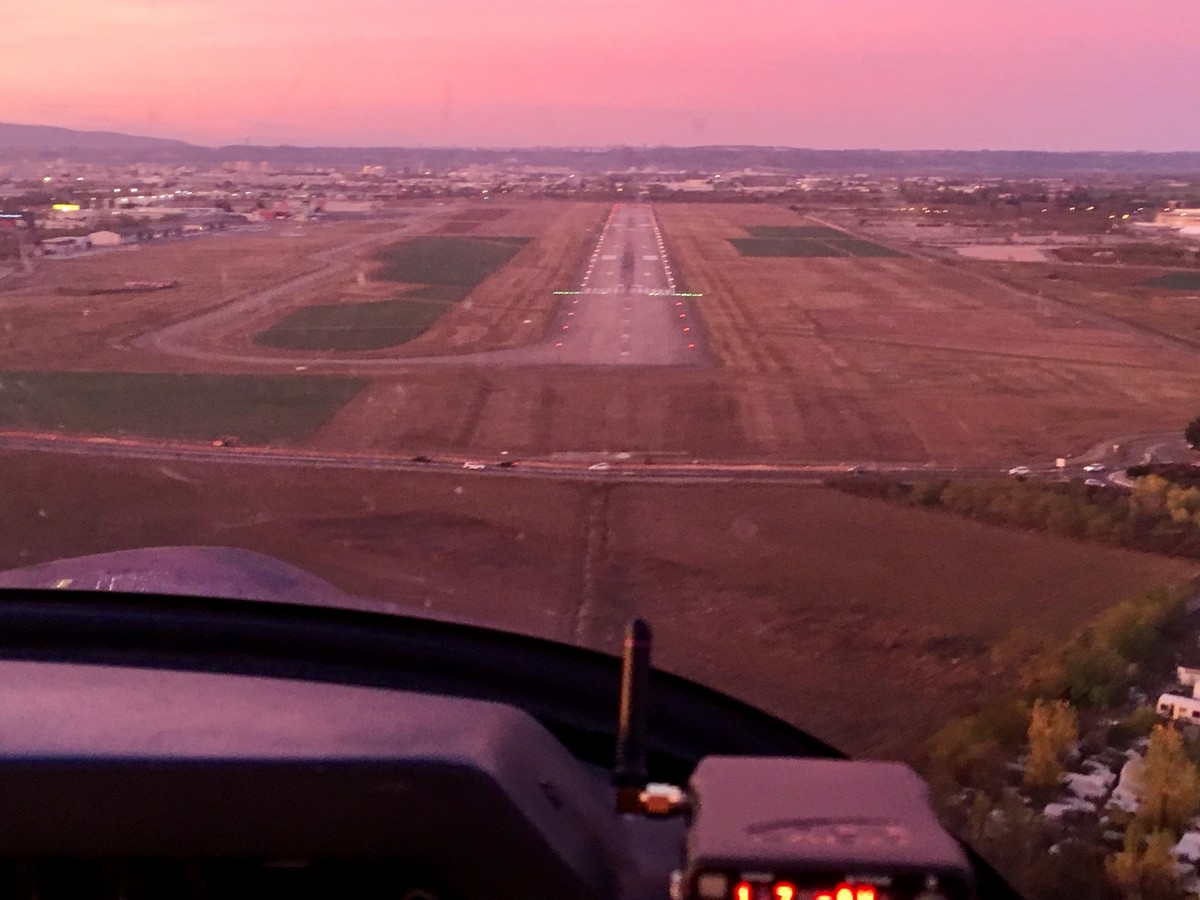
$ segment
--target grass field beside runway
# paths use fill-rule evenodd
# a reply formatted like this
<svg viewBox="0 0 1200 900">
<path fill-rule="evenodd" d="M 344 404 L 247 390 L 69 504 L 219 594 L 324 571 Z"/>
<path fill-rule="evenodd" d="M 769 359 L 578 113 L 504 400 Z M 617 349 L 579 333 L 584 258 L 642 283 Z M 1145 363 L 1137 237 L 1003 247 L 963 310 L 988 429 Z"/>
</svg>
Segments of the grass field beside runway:
<svg viewBox="0 0 1200 900">
<path fill-rule="evenodd" d="M 244 443 L 286 446 L 306 441 L 366 385 L 365 379 L 330 376 L 210 375 L 186 374 L 91 372 L 1 372 L 0 377 L 0 428 L 189 440 L 209 440 L 232 434 Z"/>
<path fill-rule="evenodd" d="M 849 237 L 846 233 L 827 226 L 797 226 L 751 225 L 745 227 L 745 231 L 754 238 L 769 239 L 807 239 L 842 238 Z"/>
<path fill-rule="evenodd" d="M 805 238 L 730 238 L 729 243 L 733 245 L 743 257 L 842 257 L 848 254 L 825 243 Z"/>
<path fill-rule="evenodd" d="M 254 336 L 254 343 L 263 346 L 300 350 L 339 351 L 371 350 L 401 345 L 423 334 L 446 312 L 469 292 L 469 288 L 452 285 L 432 285 L 406 293 L 397 299 L 315 305 L 301 308 Z"/>
<path fill-rule="evenodd" d="M 1143 282 L 1144 286 L 1181 290 L 1195 291 L 1200 290 L 1200 273 L 1192 272 L 1172 272 Z"/>
<path fill-rule="evenodd" d="M 856 238 L 844 232 L 825 226 L 759 226 L 746 226 L 750 238 L 730 238 L 729 242 L 745 257 L 781 257 L 810 258 L 851 256 L 868 257 L 893 257 L 901 255 L 876 243 Z"/>
<path fill-rule="evenodd" d="M 902 255 L 882 245 L 873 242 L 852 237 L 847 235 L 836 238 L 827 238 L 822 241 L 827 245 L 844 252 L 848 255 L 860 257 L 898 257 Z"/>
<path fill-rule="evenodd" d="M 375 279 L 417 284 L 456 285 L 476 285 L 512 259 L 530 239 L 523 237 L 460 237 L 425 235 L 382 249 L 375 254 L 375 259 L 385 264 L 371 276 Z"/>
<path fill-rule="evenodd" d="M 1187 292 L 1136 286 L 1161 272 L 1120 267 L 942 262 L 910 255 L 889 258 L 770 258 L 744 255 L 730 238 L 746 234 L 745 241 L 803 241 L 839 248 L 853 237 L 750 237 L 793 234 L 789 228 L 822 226 L 784 207 L 765 204 L 660 204 L 655 210 L 675 265 L 696 293 L 706 347 L 720 366 L 716 381 L 734 404 L 720 432 L 730 454 L 778 454 L 814 460 L 988 461 L 1006 469 L 1020 460 L 1047 459 L 1085 449 L 1112 432 L 1115 421 L 1128 433 L 1174 431 L 1190 398 L 1200 395 L 1200 376 L 1193 351 L 1122 323 L 1122 317 L 1200 343 L 1200 308 Z M 1017 291 L 993 279 L 1001 271 L 1023 288 Z M 1082 306 L 1104 311 L 1107 318 L 1087 317 Z"/>
<path fill-rule="evenodd" d="M 320 304 L 299 308 L 252 337 L 256 345 L 285 349 L 323 351 L 366 351 L 398 346 L 419 337 L 484 279 L 510 261 L 531 239 L 523 237 L 468 238 L 425 235 L 379 250 L 373 257 L 385 265 L 371 276 L 376 281 L 392 281 L 424 285 L 391 299 Z M 470 220 L 473 228 L 489 219 Z"/>
</svg>

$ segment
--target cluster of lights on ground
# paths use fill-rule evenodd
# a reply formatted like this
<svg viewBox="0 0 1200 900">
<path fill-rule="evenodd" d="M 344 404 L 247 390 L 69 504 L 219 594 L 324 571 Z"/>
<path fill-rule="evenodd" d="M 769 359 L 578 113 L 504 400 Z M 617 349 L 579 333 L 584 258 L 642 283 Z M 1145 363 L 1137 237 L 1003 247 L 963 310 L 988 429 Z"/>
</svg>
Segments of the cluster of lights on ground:
<svg viewBox="0 0 1200 900">
<path fill-rule="evenodd" d="M 744 881 L 735 886 L 733 892 L 733 900 L 788 900 L 863 900 L 879 900 L 875 887 L 868 885 L 859 885 L 843 884 L 831 889 L 818 889 L 810 893 L 807 889 L 802 896 L 794 884 L 783 881 L 770 885 L 757 885 Z M 762 890 L 766 887 L 770 890 L 769 895 Z"/>
</svg>

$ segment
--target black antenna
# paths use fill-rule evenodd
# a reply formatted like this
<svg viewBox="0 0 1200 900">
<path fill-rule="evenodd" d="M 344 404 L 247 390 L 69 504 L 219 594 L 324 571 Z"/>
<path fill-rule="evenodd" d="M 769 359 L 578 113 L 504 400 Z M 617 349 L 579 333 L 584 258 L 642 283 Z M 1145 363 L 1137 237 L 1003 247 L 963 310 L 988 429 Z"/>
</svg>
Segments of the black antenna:
<svg viewBox="0 0 1200 900">
<path fill-rule="evenodd" d="M 623 650 L 619 718 L 613 779 L 613 783 L 617 790 L 616 807 L 618 812 L 638 812 L 640 808 L 640 796 L 648 780 L 645 744 L 646 722 L 652 639 L 650 626 L 640 618 L 634 620 L 627 626 Z"/>
</svg>

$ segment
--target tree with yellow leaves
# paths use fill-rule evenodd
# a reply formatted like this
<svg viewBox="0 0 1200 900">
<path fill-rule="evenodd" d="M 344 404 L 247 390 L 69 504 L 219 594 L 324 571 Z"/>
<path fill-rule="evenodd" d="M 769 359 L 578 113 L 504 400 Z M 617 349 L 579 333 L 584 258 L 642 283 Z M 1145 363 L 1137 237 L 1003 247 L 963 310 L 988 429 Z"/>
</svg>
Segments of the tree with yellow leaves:
<svg viewBox="0 0 1200 900">
<path fill-rule="evenodd" d="M 1132 827 L 1126 833 L 1124 849 L 1106 860 L 1105 868 L 1108 878 L 1121 892 L 1124 896 L 1133 900 L 1157 900 L 1161 898 L 1177 898 L 1179 894 L 1179 884 L 1175 858 L 1172 853 L 1175 838 L 1169 831 L 1161 830 L 1152 832 L 1144 842 L 1140 828 Z"/>
<path fill-rule="evenodd" d="M 1187 755 L 1181 734 L 1169 725 L 1159 725 L 1153 729 L 1142 765 L 1133 778 L 1133 786 L 1139 799 L 1135 820 L 1148 831 L 1166 829 L 1177 832 L 1185 828 L 1200 809 L 1200 771 Z"/>
<path fill-rule="evenodd" d="M 1069 703 L 1062 701 L 1047 702 L 1039 699 L 1034 704 L 1031 711 L 1028 729 L 1029 753 L 1024 772 L 1024 784 L 1037 791 L 1055 787 L 1062 775 L 1064 761 L 1079 738 L 1078 720 L 1075 712 Z"/>
</svg>

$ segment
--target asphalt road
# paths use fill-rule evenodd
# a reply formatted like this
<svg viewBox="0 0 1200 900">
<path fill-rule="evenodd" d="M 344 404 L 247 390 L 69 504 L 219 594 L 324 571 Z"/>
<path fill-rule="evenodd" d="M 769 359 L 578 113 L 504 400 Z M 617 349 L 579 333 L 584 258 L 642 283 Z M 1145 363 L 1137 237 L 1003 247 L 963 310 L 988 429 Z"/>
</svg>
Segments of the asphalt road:
<svg viewBox="0 0 1200 900">
<path fill-rule="evenodd" d="M 164 462 L 181 461 L 320 468 L 387 470 L 523 478 L 552 478 L 609 482 L 773 482 L 819 484 L 830 477 L 857 474 L 898 479 L 966 479 L 1004 476 L 1006 469 L 996 466 L 958 466 L 934 463 L 923 465 L 895 463 L 805 463 L 659 459 L 652 462 L 639 454 L 578 454 L 544 457 L 487 457 L 442 453 L 414 458 L 400 454 L 322 451 L 293 448 L 219 447 L 187 442 L 166 442 L 152 439 L 95 437 L 13 431 L 0 433 L 0 452 L 47 452 L 73 456 L 132 458 Z M 1130 464 L 1127 450 L 1137 447 L 1138 461 L 1173 459 L 1174 453 L 1141 452 L 1143 448 L 1174 444 L 1169 434 L 1123 438 L 1118 453 L 1102 445 L 1072 460 L 1066 469 L 1057 469 L 1051 461 L 1031 462 L 1029 477 L 1054 480 L 1066 477 L 1093 477 L 1126 487 L 1121 466 Z M 1105 460 L 1105 472 L 1087 473 L 1083 464 Z"/>
</svg>

